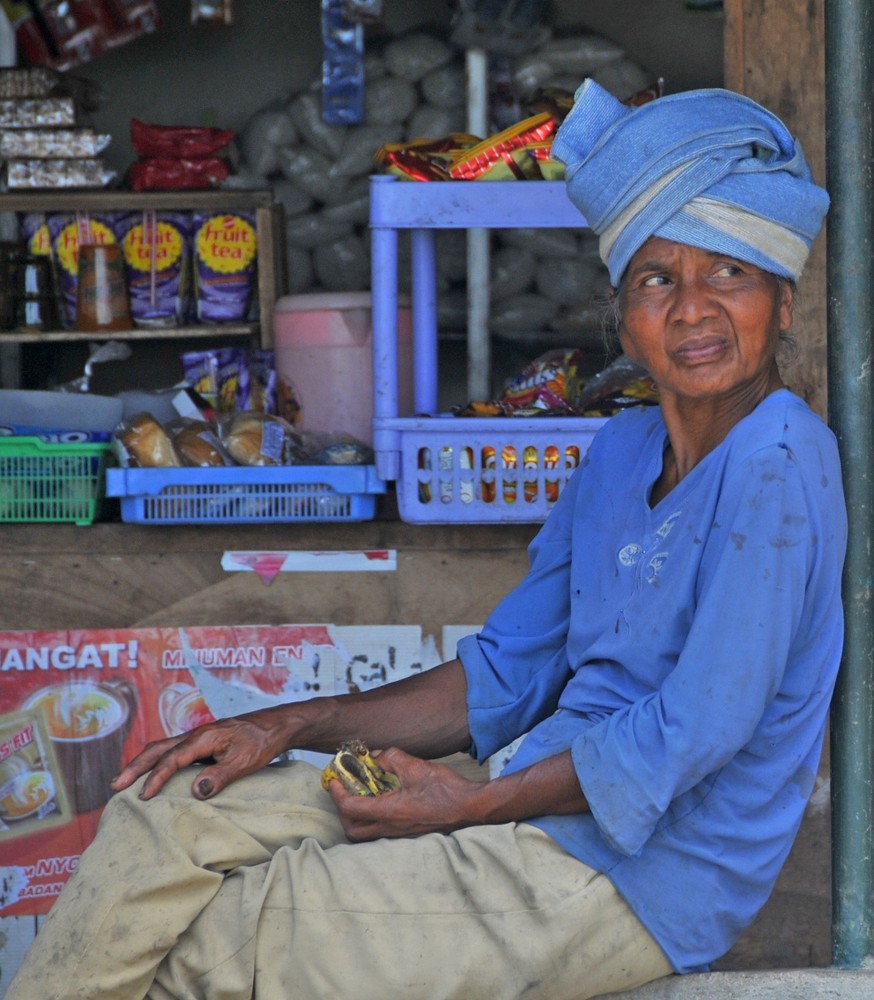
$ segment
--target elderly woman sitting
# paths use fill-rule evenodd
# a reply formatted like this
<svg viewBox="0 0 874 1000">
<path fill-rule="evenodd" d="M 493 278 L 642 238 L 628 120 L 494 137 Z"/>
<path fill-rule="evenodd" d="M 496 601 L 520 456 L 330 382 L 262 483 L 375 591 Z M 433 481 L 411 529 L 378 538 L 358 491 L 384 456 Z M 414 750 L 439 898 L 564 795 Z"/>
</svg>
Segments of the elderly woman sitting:
<svg viewBox="0 0 874 1000">
<path fill-rule="evenodd" d="M 670 973 L 702 970 L 727 950 L 764 904 L 791 847 L 814 783 L 842 640 L 840 585 L 846 529 L 836 442 L 822 421 L 782 384 L 774 352 L 792 320 L 794 285 L 828 206 L 797 145 L 778 119 L 746 98 L 716 90 L 680 94 L 631 110 L 588 81 L 557 136 L 553 153 L 567 164 L 568 191 L 595 229 L 614 284 L 622 348 L 653 375 L 661 405 L 626 411 L 607 422 L 530 548 L 530 572 L 477 633 L 459 642 L 457 658 L 422 675 L 361 695 L 317 699 L 226 720 L 148 746 L 119 774 L 98 835 L 40 933 L 6 1000 L 117 998 L 399 998 L 582 998 L 624 989 Z M 400 787 L 375 797 L 357 797 L 304 763 L 265 766 L 290 746 L 332 752 L 348 736 L 385 748 L 379 764 L 398 775 Z M 428 759 L 463 750 L 483 761 L 524 733 L 520 747 L 498 779 L 474 783 Z"/>
</svg>

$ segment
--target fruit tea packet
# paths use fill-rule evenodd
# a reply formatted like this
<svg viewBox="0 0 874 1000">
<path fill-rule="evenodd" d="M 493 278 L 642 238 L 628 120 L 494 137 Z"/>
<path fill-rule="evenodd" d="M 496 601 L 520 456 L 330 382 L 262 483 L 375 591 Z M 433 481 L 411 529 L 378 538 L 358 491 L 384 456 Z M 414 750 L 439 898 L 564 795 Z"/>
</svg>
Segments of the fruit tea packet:
<svg viewBox="0 0 874 1000">
<path fill-rule="evenodd" d="M 240 212 L 219 213 L 195 212 L 193 216 L 193 251 L 196 311 L 198 320 L 202 323 L 245 322 L 249 315 L 256 287 L 257 269 L 257 239 L 254 216 L 250 213 Z"/>
<path fill-rule="evenodd" d="M 48 213 L 47 218 L 52 257 L 54 263 L 63 323 L 66 328 L 75 328 L 77 315 L 79 248 L 81 244 L 114 244 L 118 242 L 116 230 L 125 213 L 99 213 L 78 212 L 74 213 Z"/>
<path fill-rule="evenodd" d="M 190 213 L 150 210 L 128 215 L 119 227 L 132 319 L 137 327 L 170 327 L 185 325 L 191 311 L 191 296 Z"/>
</svg>

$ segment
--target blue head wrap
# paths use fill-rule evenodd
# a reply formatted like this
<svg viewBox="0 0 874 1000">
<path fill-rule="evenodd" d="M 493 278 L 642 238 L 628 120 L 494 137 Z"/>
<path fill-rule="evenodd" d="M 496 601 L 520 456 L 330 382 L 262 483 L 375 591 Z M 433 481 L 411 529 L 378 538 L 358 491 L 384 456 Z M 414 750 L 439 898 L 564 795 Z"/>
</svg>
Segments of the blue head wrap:
<svg viewBox="0 0 874 1000">
<path fill-rule="evenodd" d="M 732 256 L 783 277 L 797 281 L 828 208 L 829 197 L 815 182 L 799 145 L 778 118 L 747 97 L 720 89 L 690 91 L 663 97 L 636 108 L 628 108 L 592 80 L 586 80 L 577 92 L 574 105 L 555 136 L 551 155 L 565 164 L 567 192 L 600 239 L 600 253 L 616 286 L 633 255 L 651 235 Z"/>
</svg>

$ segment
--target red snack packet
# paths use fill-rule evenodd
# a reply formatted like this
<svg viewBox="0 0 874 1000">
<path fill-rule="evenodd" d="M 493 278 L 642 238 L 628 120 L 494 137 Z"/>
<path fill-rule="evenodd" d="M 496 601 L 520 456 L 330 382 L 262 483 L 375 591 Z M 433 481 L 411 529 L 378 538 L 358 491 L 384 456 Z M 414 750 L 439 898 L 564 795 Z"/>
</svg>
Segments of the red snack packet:
<svg viewBox="0 0 874 1000">
<path fill-rule="evenodd" d="M 128 171 L 128 181 L 132 190 L 137 191 L 160 189 L 187 190 L 208 189 L 218 187 L 230 176 L 230 168 L 228 162 L 218 157 L 195 159 L 160 157 L 146 157 L 131 164 Z"/>
<path fill-rule="evenodd" d="M 212 157 L 227 146 L 234 138 L 233 130 L 208 127 L 170 126 L 147 124 L 135 118 L 131 118 L 131 140 L 138 155 L 142 157 L 170 157 L 191 159 Z"/>
</svg>

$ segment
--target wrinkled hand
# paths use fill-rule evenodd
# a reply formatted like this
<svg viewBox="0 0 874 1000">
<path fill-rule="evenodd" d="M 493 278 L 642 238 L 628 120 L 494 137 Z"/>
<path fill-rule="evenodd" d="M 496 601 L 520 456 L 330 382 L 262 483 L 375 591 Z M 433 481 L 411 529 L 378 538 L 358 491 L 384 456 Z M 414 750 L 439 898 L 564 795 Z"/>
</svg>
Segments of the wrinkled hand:
<svg viewBox="0 0 874 1000">
<path fill-rule="evenodd" d="M 431 832 L 450 832 L 477 821 L 471 808 L 480 783 L 466 779 L 447 766 L 413 757 L 397 748 L 390 748 L 378 754 L 379 766 L 396 774 L 402 783 L 400 789 L 375 796 L 358 796 L 347 791 L 339 781 L 331 781 L 328 790 L 336 805 L 344 831 L 351 841 L 366 841 L 384 837 L 394 838 L 420 835 Z"/>
<path fill-rule="evenodd" d="M 182 735 L 148 743 L 121 771 L 111 784 L 114 791 L 119 791 L 128 787 L 143 774 L 148 774 L 140 794 L 141 799 L 151 799 L 174 773 L 196 762 L 207 761 L 206 765 L 199 770 L 192 786 L 192 795 L 202 800 L 212 797 L 234 781 L 263 767 L 285 750 L 273 712 L 269 709 L 210 723 Z"/>
</svg>

